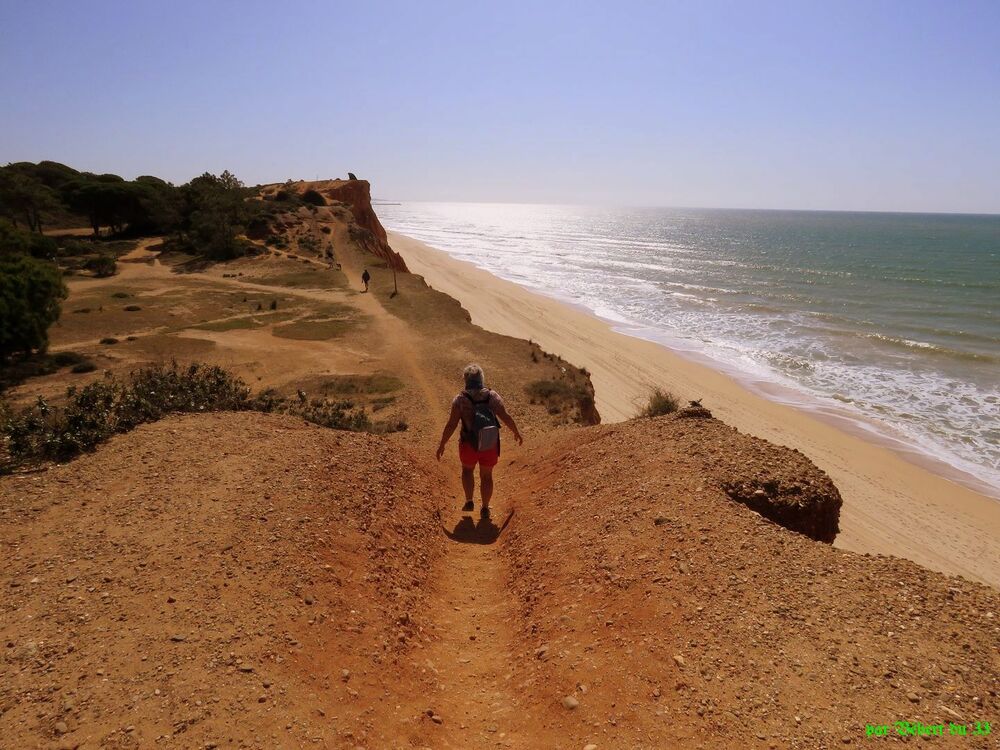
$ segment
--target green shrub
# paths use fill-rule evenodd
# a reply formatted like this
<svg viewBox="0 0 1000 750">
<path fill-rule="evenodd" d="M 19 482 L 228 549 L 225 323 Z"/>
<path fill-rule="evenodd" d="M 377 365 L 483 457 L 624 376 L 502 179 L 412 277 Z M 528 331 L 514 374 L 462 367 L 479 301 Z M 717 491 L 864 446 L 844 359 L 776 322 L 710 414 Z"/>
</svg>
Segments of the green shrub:
<svg viewBox="0 0 1000 750">
<path fill-rule="evenodd" d="M 389 432 L 407 429 L 404 421 L 373 423 L 363 408 L 350 401 L 288 399 L 266 392 L 255 397 L 243 381 L 219 367 L 197 364 L 181 367 L 174 363 L 170 367 L 159 365 L 133 371 L 125 381 L 109 375 L 80 389 L 73 387 L 67 390 L 68 404 L 56 408 L 41 398 L 32 406 L 16 414 L 0 414 L 0 433 L 5 437 L 11 465 L 40 460 L 65 460 L 91 450 L 115 434 L 129 431 L 141 424 L 155 421 L 173 413 L 250 410 L 294 415 L 324 427 L 360 431 Z M 91 372 L 97 368 L 85 360 L 73 366 L 73 372 Z"/>
<path fill-rule="evenodd" d="M 313 189 L 309 189 L 304 192 L 301 197 L 302 201 L 313 206 L 326 206 L 327 202 L 323 195 Z"/>
<path fill-rule="evenodd" d="M 63 351 L 52 354 L 50 358 L 53 364 L 57 367 L 67 367 L 79 364 L 87 361 L 85 357 L 78 353 L 70 351 Z"/>
<path fill-rule="evenodd" d="M 676 396 L 665 390 L 657 387 L 652 390 L 647 403 L 640 412 L 639 417 L 648 418 L 669 414 L 677 411 L 679 407 L 679 402 Z"/>
<path fill-rule="evenodd" d="M 46 260 L 54 259 L 58 252 L 57 242 L 53 239 L 35 232 L 30 232 L 16 227 L 9 221 L 0 219 L 0 256 L 30 255 L 35 258 Z"/>
<path fill-rule="evenodd" d="M 573 399 L 579 396 L 578 390 L 568 383 L 557 380 L 539 380 L 531 382 L 527 385 L 526 390 L 527 394 L 534 399 L 544 402 L 556 399 L 563 400 Z"/>
<path fill-rule="evenodd" d="M 94 252 L 94 243 L 89 241 L 72 238 L 61 238 L 58 253 L 60 257 L 64 258 L 88 255 Z"/>
<path fill-rule="evenodd" d="M 78 390 L 74 388 L 68 389 L 69 403 L 63 408 L 52 407 L 41 397 L 34 406 L 6 420 L 3 426 L 11 456 L 16 460 L 45 459 L 63 460 L 92 449 L 116 433 L 126 432 L 143 423 L 154 421 L 174 412 L 198 412 L 249 408 L 249 390 L 243 382 L 220 368 L 195 364 L 182 369 L 175 363 L 171 367 L 157 366 L 133 372 L 128 380 L 123 382 L 109 377 Z"/>
<path fill-rule="evenodd" d="M 117 270 L 117 263 L 114 256 L 103 252 L 102 254 L 89 259 L 84 264 L 85 269 L 93 272 L 96 277 L 101 278 L 109 277 L 115 274 Z"/>
<path fill-rule="evenodd" d="M 30 356 L 18 358 L 0 369 L 0 391 L 17 385 L 31 378 L 44 376 L 52 374 L 62 368 L 75 366 L 87 361 L 83 356 L 75 352 L 66 351 L 53 354 L 35 354 Z"/>
<path fill-rule="evenodd" d="M 372 428 L 372 422 L 363 408 L 355 408 L 354 402 L 346 401 L 328 401 L 324 399 L 305 403 L 292 404 L 290 401 L 282 411 L 299 416 L 308 421 L 324 427 L 357 431 L 365 431 Z"/>
<path fill-rule="evenodd" d="M 57 268 L 50 263 L 22 255 L 20 256 L 0 257 L 0 364 L 14 354 L 28 354 L 46 349 L 48 342 L 48 327 L 59 318 L 61 301 L 67 296 L 68 291 Z"/>
</svg>

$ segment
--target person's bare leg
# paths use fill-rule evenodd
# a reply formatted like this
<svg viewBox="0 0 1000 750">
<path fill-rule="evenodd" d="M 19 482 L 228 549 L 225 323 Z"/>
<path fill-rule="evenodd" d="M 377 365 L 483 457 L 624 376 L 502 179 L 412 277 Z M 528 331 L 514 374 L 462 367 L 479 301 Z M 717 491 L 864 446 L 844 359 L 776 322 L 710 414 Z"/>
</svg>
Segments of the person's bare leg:
<svg viewBox="0 0 1000 750">
<path fill-rule="evenodd" d="M 492 467 L 487 467 L 480 464 L 480 489 L 482 500 L 482 509 L 488 509 L 493 492 L 493 486 Z"/>
<path fill-rule="evenodd" d="M 474 471 L 474 467 L 466 467 L 462 466 L 462 483 L 465 496 L 466 505 L 473 503 L 475 482 Z"/>
</svg>

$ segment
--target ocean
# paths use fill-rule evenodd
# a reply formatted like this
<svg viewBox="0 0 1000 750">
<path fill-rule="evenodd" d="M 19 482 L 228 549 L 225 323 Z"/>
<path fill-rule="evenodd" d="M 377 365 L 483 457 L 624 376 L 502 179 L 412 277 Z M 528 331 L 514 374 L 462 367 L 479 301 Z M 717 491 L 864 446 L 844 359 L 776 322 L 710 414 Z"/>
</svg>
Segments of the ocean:
<svg viewBox="0 0 1000 750">
<path fill-rule="evenodd" d="M 865 430 L 966 473 L 973 484 L 1000 498 L 1000 216 L 792 211 L 580 207 L 576 206 L 413 202 L 375 206 L 383 224 L 536 291 L 586 307 L 623 332 L 655 341 L 696 358 L 705 359 L 770 397 L 848 417 Z"/>
</svg>

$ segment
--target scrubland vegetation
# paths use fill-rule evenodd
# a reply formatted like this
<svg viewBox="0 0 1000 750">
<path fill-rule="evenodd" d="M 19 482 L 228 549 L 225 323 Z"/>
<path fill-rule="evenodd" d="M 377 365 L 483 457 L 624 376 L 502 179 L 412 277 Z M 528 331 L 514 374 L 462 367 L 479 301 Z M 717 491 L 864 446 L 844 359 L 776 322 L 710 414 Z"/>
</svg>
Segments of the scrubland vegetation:
<svg viewBox="0 0 1000 750">
<path fill-rule="evenodd" d="M 55 406 L 40 397 L 34 405 L 16 412 L 4 406 L 0 412 L 0 434 L 7 445 L 0 453 L 0 469 L 43 460 L 65 460 L 91 450 L 114 435 L 127 432 L 142 424 L 158 420 L 170 414 L 222 411 L 254 411 L 292 414 L 327 428 L 386 433 L 407 429 L 405 421 L 374 422 L 363 408 L 348 399 L 308 399 L 303 392 L 296 398 L 286 398 L 270 391 L 254 395 L 244 381 L 220 367 L 195 363 L 185 367 L 173 362 L 171 366 L 157 365 L 133 371 L 127 378 L 104 377 L 81 388 L 70 387 L 65 405 Z M 74 366 L 89 363 L 74 358 Z"/>
</svg>

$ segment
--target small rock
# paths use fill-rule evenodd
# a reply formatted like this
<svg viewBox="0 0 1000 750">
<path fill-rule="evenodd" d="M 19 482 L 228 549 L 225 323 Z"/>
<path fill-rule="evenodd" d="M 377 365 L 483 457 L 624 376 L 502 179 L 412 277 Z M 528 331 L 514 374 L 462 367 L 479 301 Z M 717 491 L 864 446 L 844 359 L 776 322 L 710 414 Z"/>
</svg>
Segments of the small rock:
<svg viewBox="0 0 1000 750">
<path fill-rule="evenodd" d="M 172 596 L 168 596 L 167 600 L 166 600 L 168 604 L 171 604 L 176 602 L 176 599 Z"/>
<path fill-rule="evenodd" d="M 679 667 L 685 667 L 686 663 L 685 659 L 680 655 L 676 655 L 672 658 Z"/>
<path fill-rule="evenodd" d="M 669 522 L 667 518 L 663 516 L 657 516 L 654 520 L 654 526 L 661 526 L 666 524 Z M 587 747 L 592 747 L 588 745 Z"/>
<path fill-rule="evenodd" d="M 942 705 L 938 707 L 944 712 L 951 716 L 957 720 L 964 723 L 964 720 L 961 715 L 956 712 L 948 707 L 946 706 Z"/>
<path fill-rule="evenodd" d="M 598 746 L 595 744 L 591 743 L 584 746 L 583 750 L 597 750 Z"/>
<path fill-rule="evenodd" d="M 579 701 L 573 696 L 569 695 L 562 698 L 562 703 L 565 708 L 571 710 L 576 709 L 579 705 Z"/>
<path fill-rule="evenodd" d="M 182 642 L 186 641 L 186 636 L 182 634 L 175 634 L 170 637 L 170 640 L 174 642 Z"/>
<path fill-rule="evenodd" d="M 917 703 L 920 701 L 920 697 L 917 693 L 913 692 L 908 692 L 906 696 L 909 701 L 913 703 Z"/>
<path fill-rule="evenodd" d="M 307 594 L 304 598 L 304 601 L 306 605 L 311 605 L 314 603 L 314 599 L 312 595 Z"/>
<path fill-rule="evenodd" d="M 431 720 L 436 724 L 443 724 L 443 718 L 438 715 L 435 714 L 431 716 Z"/>
<path fill-rule="evenodd" d="M 68 725 L 62 721 L 58 721 L 55 725 L 55 729 L 56 733 L 61 735 L 69 732 Z"/>
<path fill-rule="evenodd" d="M 349 670 L 347 669 L 342 669 L 341 674 L 341 679 L 346 682 L 350 679 L 351 674 Z"/>
</svg>

